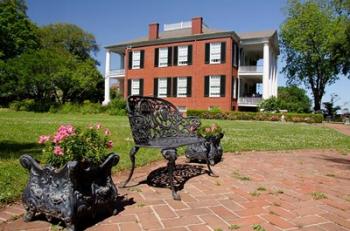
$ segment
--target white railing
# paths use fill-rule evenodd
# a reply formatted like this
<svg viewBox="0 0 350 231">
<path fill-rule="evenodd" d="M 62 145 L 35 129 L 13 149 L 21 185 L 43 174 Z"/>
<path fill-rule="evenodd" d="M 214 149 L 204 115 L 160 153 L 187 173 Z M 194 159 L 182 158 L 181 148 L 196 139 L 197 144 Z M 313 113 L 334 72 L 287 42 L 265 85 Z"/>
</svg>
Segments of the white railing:
<svg viewBox="0 0 350 231">
<path fill-rule="evenodd" d="M 116 70 L 111 70 L 108 72 L 108 76 L 111 77 L 125 77 L 125 69 L 114 69 Z"/>
<path fill-rule="evenodd" d="M 239 66 L 239 70 L 238 68 L 239 73 L 261 73 L 262 75 L 263 71 L 263 67 L 262 65 L 259 65 L 255 66 Z"/>
<path fill-rule="evenodd" d="M 192 22 L 190 21 L 184 21 L 186 22 L 181 21 L 183 22 L 168 24 L 164 24 L 164 31 L 169 31 L 174 30 L 187 28 L 191 28 L 192 26 Z"/>
<path fill-rule="evenodd" d="M 243 105 L 256 106 L 262 101 L 262 97 L 239 97 L 238 102 L 239 105 Z"/>
</svg>

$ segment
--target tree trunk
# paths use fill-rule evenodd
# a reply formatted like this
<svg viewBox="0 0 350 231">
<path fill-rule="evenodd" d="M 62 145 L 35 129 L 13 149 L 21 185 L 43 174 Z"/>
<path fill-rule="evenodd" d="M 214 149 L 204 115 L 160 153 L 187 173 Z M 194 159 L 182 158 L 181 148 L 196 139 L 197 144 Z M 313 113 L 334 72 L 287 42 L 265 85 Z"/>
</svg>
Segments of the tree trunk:
<svg viewBox="0 0 350 231">
<path fill-rule="evenodd" d="M 319 92 L 314 92 L 314 111 L 316 112 L 320 111 L 321 107 L 321 104 L 322 96 L 319 95 Z"/>
</svg>

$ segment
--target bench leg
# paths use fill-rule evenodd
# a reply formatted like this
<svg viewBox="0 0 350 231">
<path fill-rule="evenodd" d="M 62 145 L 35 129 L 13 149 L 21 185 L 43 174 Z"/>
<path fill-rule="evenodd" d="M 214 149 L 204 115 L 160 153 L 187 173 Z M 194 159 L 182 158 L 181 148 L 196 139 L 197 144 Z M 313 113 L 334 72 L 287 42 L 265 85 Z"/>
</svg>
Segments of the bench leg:
<svg viewBox="0 0 350 231">
<path fill-rule="evenodd" d="M 139 149 L 140 148 L 135 146 L 130 150 L 129 155 L 132 165 L 131 170 L 127 179 L 123 185 L 122 188 L 125 188 L 128 183 L 130 180 L 133 174 L 135 166 L 135 156 L 137 152 Z"/>
<path fill-rule="evenodd" d="M 167 163 L 169 181 L 172 192 L 173 199 L 176 200 L 181 200 L 180 196 L 177 193 L 174 186 L 174 178 L 175 162 L 177 158 L 177 153 L 176 149 L 162 149 L 161 152 L 163 156 L 167 161 L 168 159 L 168 165 Z"/>
<path fill-rule="evenodd" d="M 211 148 L 211 144 L 208 142 L 206 142 L 206 146 L 207 150 L 206 155 L 206 161 L 209 172 L 208 175 L 213 177 L 217 177 L 219 176 L 215 174 L 212 170 L 210 166 L 210 163 L 209 156 Z"/>
</svg>

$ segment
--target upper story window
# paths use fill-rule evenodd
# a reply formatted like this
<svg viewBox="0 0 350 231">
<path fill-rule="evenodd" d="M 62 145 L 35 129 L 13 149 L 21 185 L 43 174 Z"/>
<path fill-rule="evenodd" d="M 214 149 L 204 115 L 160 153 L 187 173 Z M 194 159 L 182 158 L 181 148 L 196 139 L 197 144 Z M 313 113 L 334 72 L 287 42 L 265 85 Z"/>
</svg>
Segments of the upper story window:
<svg viewBox="0 0 350 231">
<path fill-rule="evenodd" d="M 144 64 L 144 50 L 138 50 L 134 51 L 129 51 L 128 66 L 129 69 L 138 69 L 143 68 Z"/>
<path fill-rule="evenodd" d="M 158 81 L 158 97 L 160 98 L 167 97 L 168 93 L 168 79 L 166 78 L 159 78 Z"/>
<path fill-rule="evenodd" d="M 226 55 L 226 43 L 224 42 L 215 42 L 211 43 L 206 43 L 205 46 L 205 63 L 208 64 L 220 64 L 225 63 Z"/>
<path fill-rule="evenodd" d="M 179 46 L 178 49 L 178 56 L 177 65 L 180 66 L 187 65 L 188 63 L 188 46 Z"/>
<path fill-rule="evenodd" d="M 143 95 L 143 79 L 128 79 L 128 95 Z"/>
<path fill-rule="evenodd" d="M 210 43 L 210 64 L 222 63 L 221 62 L 221 43 Z"/>
<path fill-rule="evenodd" d="M 225 97 L 225 84 L 226 86 L 225 80 L 225 76 L 223 75 L 214 75 L 212 76 L 205 76 L 205 89 L 204 96 L 207 97 Z"/>
<path fill-rule="evenodd" d="M 159 57 L 158 64 L 159 62 L 159 67 L 164 67 L 168 66 L 168 49 L 167 47 L 165 48 L 159 48 Z"/>
<path fill-rule="evenodd" d="M 141 56 L 140 54 L 141 52 L 139 51 L 133 51 L 132 56 L 132 69 L 140 69 L 140 64 L 141 58 L 140 60 Z"/>
</svg>

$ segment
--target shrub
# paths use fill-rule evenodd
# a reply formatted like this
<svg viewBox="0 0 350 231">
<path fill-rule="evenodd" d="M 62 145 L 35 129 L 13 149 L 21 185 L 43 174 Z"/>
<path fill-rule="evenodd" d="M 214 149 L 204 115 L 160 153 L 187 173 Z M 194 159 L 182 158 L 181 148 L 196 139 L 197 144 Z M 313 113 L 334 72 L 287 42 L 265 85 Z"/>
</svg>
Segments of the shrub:
<svg viewBox="0 0 350 231">
<path fill-rule="evenodd" d="M 74 104 L 70 102 L 68 102 L 63 104 L 58 107 L 58 112 L 61 113 L 67 114 L 68 113 L 79 113 L 80 111 L 80 106 L 78 104 Z"/>
<path fill-rule="evenodd" d="M 121 97 L 117 97 L 119 98 L 112 99 L 110 103 L 108 104 L 106 108 L 106 112 L 111 115 L 116 115 L 121 116 L 126 115 L 126 101 Z"/>
<path fill-rule="evenodd" d="M 236 112 L 232 111 L 228 112 L 213 112 L 202 110 L 187 110 L 187 116 L 196 116 L 203 119 L 215 119 L 238 120 L 247 120 L 270 121 L 280 121 L 283 114 L 286 121 L 289 122 L 295 122 L 316 123 L 322 123 L 323 119 L 322 114 L 309 114 L 287 113 L 280 113 L 258 112 Z"/>
<path fill-rule="evenodd" d="M 97 114 L 103 112 L 103 108 L 101 104 L 99 103 L 93 103 L 86 99 L 80 107 L 80 112 L 84 114 Z"/>
<path fill-rule="evenodd" d="M 48 111 L 50 107 L 50 103 L 46 102 L 37 102 L 33 99 L 25 99 L 21 101 L 13 101 L 9 104 L 9 108 L 12 110 L 19 111 L 29 111 L 42 112 L 46 112 Z"/>
<path fill-rule="evenodd" d="M 274 97 L 271 97 L 271 98 L 261 101 L 259 105 L 259 109 L 264 111 L 267 112 L 279 112 L 279 111 L 281 108 L 281 102 L 278 98 Z"/>
</svg>

